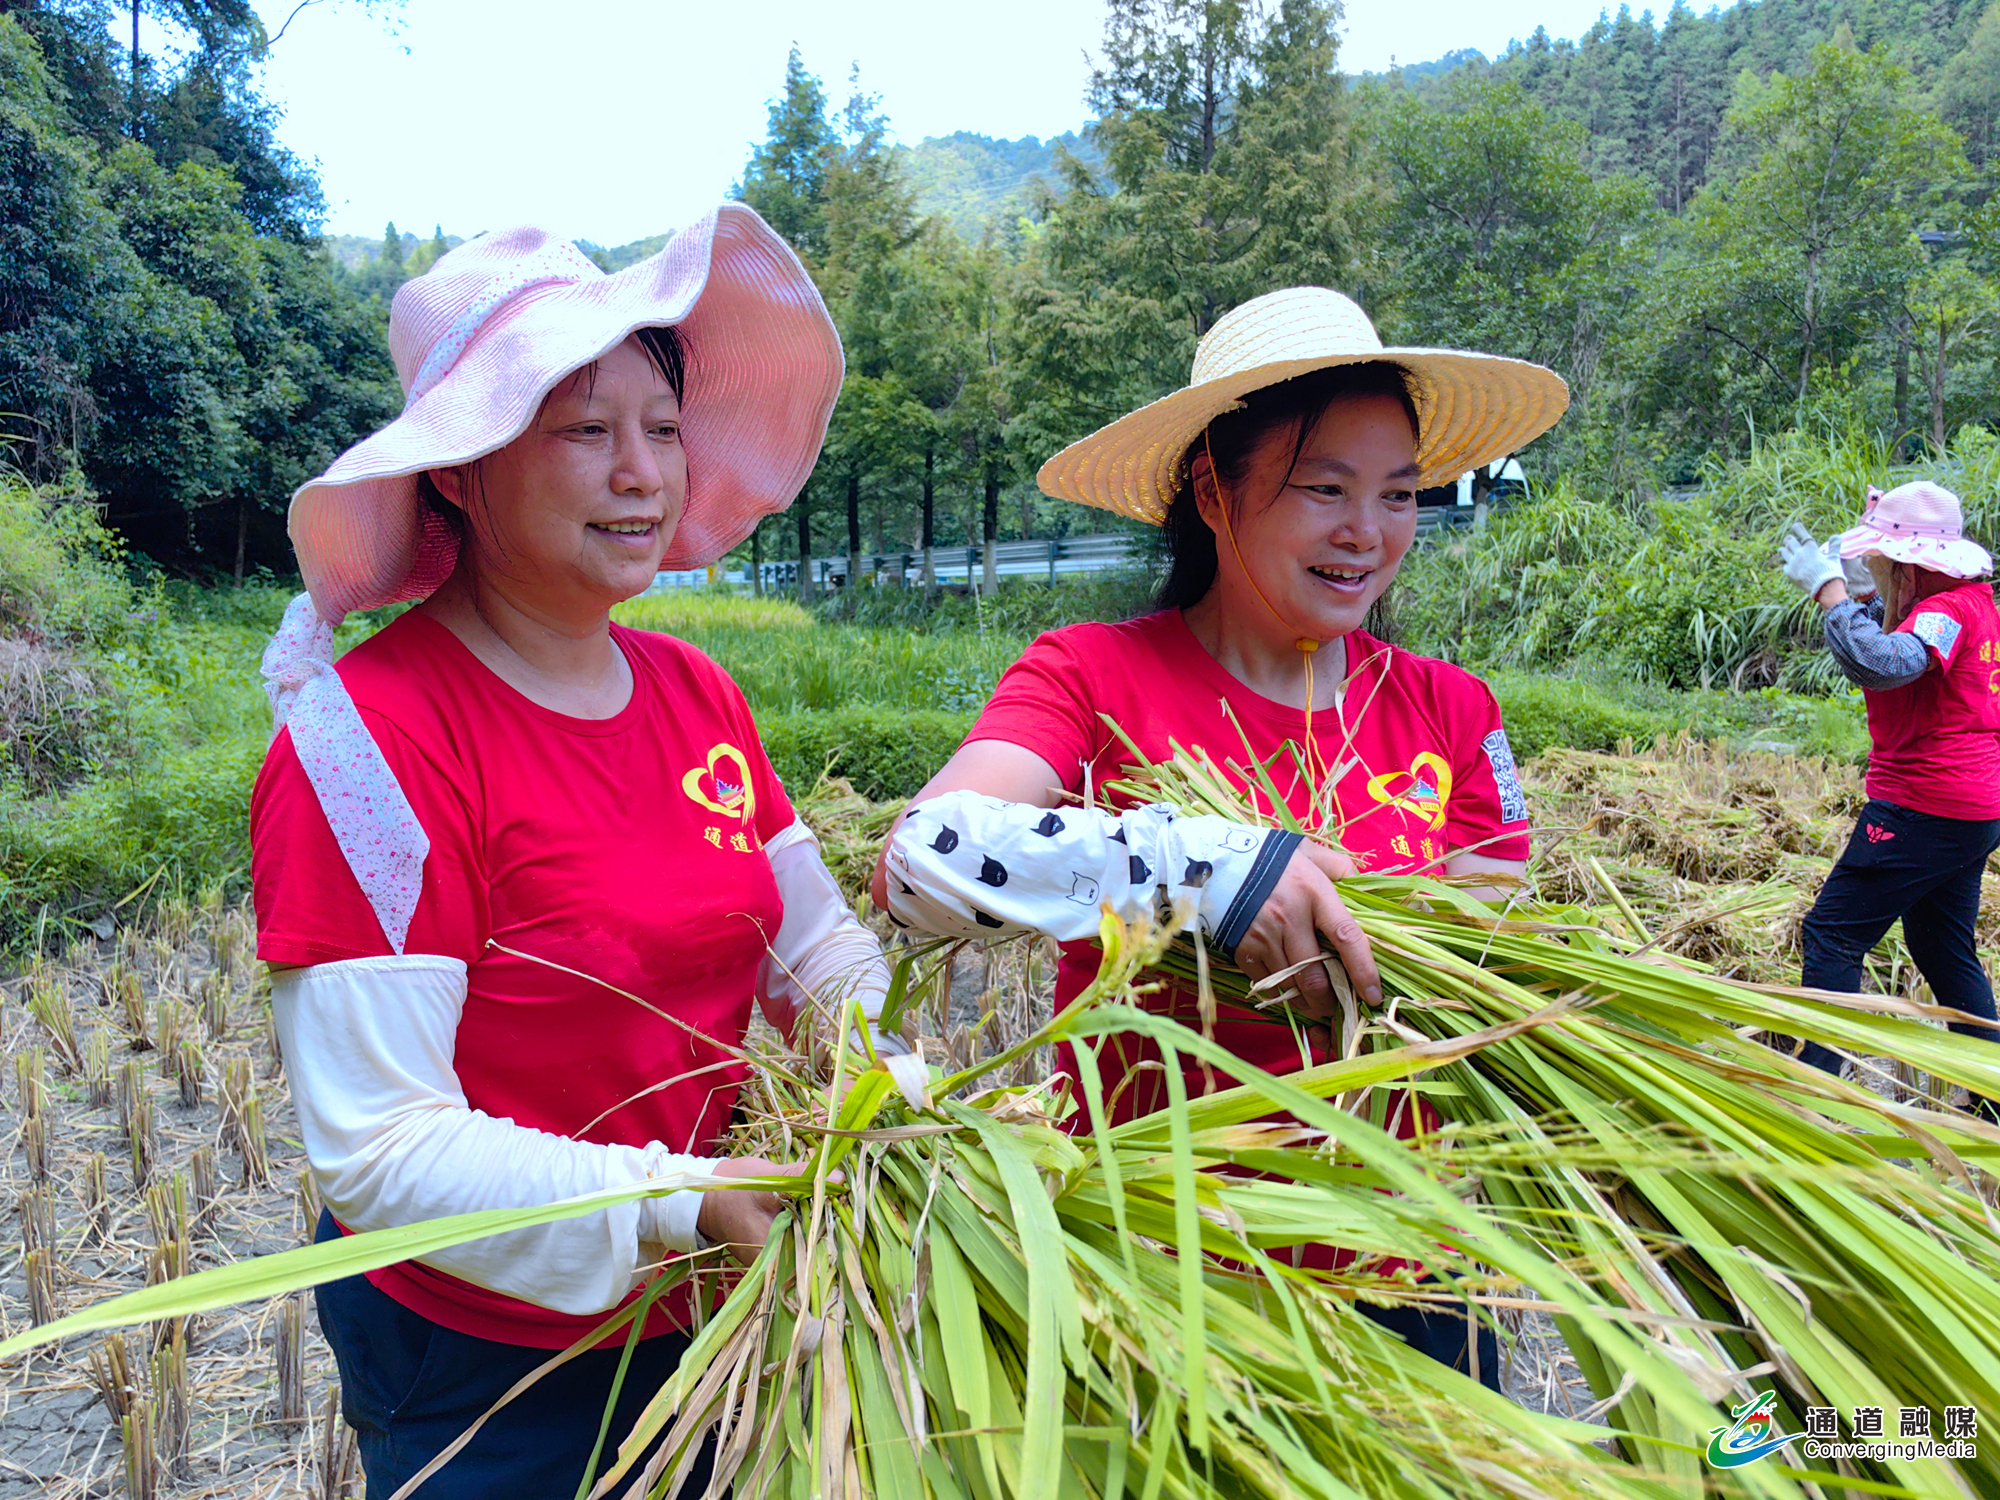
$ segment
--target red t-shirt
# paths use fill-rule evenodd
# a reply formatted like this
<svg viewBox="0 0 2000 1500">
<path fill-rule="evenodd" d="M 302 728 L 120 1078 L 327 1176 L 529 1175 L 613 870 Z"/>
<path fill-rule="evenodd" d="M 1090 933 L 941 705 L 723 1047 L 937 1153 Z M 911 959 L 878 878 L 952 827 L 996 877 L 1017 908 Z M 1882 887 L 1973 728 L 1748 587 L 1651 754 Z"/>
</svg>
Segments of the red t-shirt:
<svg viewBox="0 0 2000 1500">
<path fill-rule="evenodd" d="M 1316 710 L 1311 727 L 1320 757 L 1337 772 L 1330 805 L 1340 844 L 1369 873 L 1434 872 L 1447 853 L 1471 849 L 1497 859 L 1526 859 L 1529 849 L 1527 810 L 1496 702 L 1483 682 L 1455 665 L 1396 649 L 1358 630 L 1345 638 L 1350 672 L 1342 710 Z M 1082 791 L 1086 765 L 1093 791 L 1120 775 L 1131 757 L 1106 716 L 1153 762 L 1165 761 L 1173 747 L 1203 748 L 1244 787 L 1249 779 L 1229 768 L 1252 757 L 1271 764 L 1273 780 L 1296 816 L 1308 816 L 1314 793 L 1286 744 L 1304 744 L 1305 712 L 1262 697 L 1232 676 L 1200 645 L 1177 610 L 1118 624 L 1082 624 L 1043 634 L 1004 675 L 967 741 L 1001 740 L 1027 748 L 1051 763 L 1071 791 Z M 1288 1027 L 1258 1020 L 1219 1018 L 1215 1035 L 1237 1055 L 1276 1073 L 1305 1066 Z M 1057 978 L 1056 1003 L 1068 1004 L 1097 972 L 1094 944 L 1067 944 Z M 1121 1121 L 1166 1106 L 1166 1087 L 1156 1070 L 1136 1075 L 1114 1111 Z M 1192 997 L 1181 997 L 1174 1009 L 1193 1013 Z M 1200 1093 L 1201 1079 L 1189 1074 L 1190 1091 Z"/>
<path fill-rule="evenodd" d="M 748 1026 L 756 976 L 783 911 L 763 843 L 795 819 L 741 694 L 726 672 L 693 647 L 665 635 L 611 627 L 634 675 L 632 700 L 612 719 L 580 720 L 538 706 L 502 682 L 442 625 L 409 612 L 342 657 L 337 670 L 432 843 L 405 952 L 454 956 L 468 964 L 469 986 L 453 1063 L 470 1106 L 521 1125 L 594 1142 L 708 1151 L 724 1133 L 744 1068 L 727 1057 Z M 270 748 L 251 802 L 253 888 L 262 960 L 304 966 L 390 952 L 383 931 L 339 849 L 286 732 Z M 602 1319 L 557 1314 L 408 1261 L 370 1275 L 380 1289 L 427 1318 L 461 1332 L 519 1345 L 564 1348 Z M 590 983 L 488 945 L 558 963 L 648 1000 L 682 1025 Z M 663 1080 L 682 1077 L 686 1086 L 647 1092 Z"/>
<path fill-rule="evenodd" d="M 1923 640 L 1937 666 L 1915 682 L 1887 691 L 1865 692 L 1872 747 L 1865 783 L 1867 795 L 1935 816 L 1972 820 L 2000 819 L 2000 624 L 1991 583 L 1968 581 L 1919 601 L 1896 628 Z"/>
</svg>

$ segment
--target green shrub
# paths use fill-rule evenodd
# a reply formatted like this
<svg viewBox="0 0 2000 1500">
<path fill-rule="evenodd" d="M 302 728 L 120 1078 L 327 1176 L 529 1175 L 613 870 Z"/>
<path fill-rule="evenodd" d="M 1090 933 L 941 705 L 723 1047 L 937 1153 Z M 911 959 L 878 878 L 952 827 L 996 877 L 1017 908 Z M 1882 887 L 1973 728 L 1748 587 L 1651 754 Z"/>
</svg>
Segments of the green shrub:
<svg viewBox="0 0 2000 1500">
<path fill-rule="evenodd" d="M 1054 584 L 1030 578 L 1003 578 L 996 594 L 987 598 L 960 591 L 864 587 L 832 593 L 814 603 L 812 612 L 826 622 L 936 634 L 989 632 L 1029 638 L 1047 630 L 1085 621 L 1123 621 L 1150 612 L 1158 578 L 1152 569 L 1141 566 L 1061 578 Z"/>
<path fill-rule="evenodd" d="M 776 769 L 791 790 L 804 792 L 830 763 L 833 773 L 847 777 L 862 794 L 876 801 L 908 797 L 918 790 L 956 751 L 974 721 L 974 714 L 931 711 L 904 711 L 862 706 L 823 712 L 796 712 L 759 716 L 760 737 Z"/>
<path fill-rule="evenodd" d="M 1637 708 L 1616 701 L 1582 680 L 1508 673 L 1489 676 L 1515 756 L 1525 761 L 1556 745 L 1589 750 L 1614 749 L 1622 738 L 1647 743 L 1658 734 L 1686 726 L 1666 715 Z"/>
<path fill-rule="evenodd" d="M 1969 528 L 2000 525 L 2000 439 L 1966 427 L 1945 457 L 1914 467 L 1891 468 L 1886 449 L 1862 433 L 1809 430 L 1788 431 L 1760 444 L 1746 460 L 1709 464 L 1691 495 L 1613 494 L 1556 482 L 1531 501 L 1501 512 L 1482 531 L 1449 533 L 1410 552 L 1396 584 L 1396 613 L 1408 646 L 1477 667 L 1538 668 L 1565 672 L 1580 654 L 1609 659 L 1629 678 L 1682 689 L 1786 686 L 1839 693 L 1845 686 L 1826 670 L 1817 613 L 1778 571 L 1778 541 L 1794 517 L 1823 539 L 1859 517 L 1869 483 L 1887 487 L 1913 477 L 1933 477 L 1958 489 L 1966 501 Z"/>
</svg>

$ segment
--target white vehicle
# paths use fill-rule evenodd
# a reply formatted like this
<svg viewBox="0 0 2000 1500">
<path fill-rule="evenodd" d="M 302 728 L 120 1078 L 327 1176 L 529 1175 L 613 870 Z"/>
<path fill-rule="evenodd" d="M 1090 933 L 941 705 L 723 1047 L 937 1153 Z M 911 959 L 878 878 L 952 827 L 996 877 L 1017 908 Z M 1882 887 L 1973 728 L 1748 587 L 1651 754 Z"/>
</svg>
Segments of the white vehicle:
<svg viewBox="0 0 2000 1500">
<path fill-rule="evenodd" d="M 1486 466 L 1486 483 L 1476 487 L 1479 471 L 1468 471 L 1460 476 L 1455 483 L 1424 489 L 1419 492 L 1419 504 L 1428 507 L 1461 507 L 1469 510 L 1476 505 L 1476 489 L 1482 489 L 1485 503 L 1506 502 L 1525 497 L 1527 488 L 1524 471 L 1516 458 L 1509 457 Z"/>
</svg>

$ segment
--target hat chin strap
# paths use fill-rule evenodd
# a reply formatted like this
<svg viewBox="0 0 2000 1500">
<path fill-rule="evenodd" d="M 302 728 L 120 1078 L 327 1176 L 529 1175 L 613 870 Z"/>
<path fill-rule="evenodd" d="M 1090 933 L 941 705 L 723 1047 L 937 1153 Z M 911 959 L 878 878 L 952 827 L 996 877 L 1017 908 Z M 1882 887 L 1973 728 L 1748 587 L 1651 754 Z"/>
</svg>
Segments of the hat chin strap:
<svg viewBox="0 0 2000 1500">
<path fill-rule="evenodd" d="M 333 665 L 333 624 L 319 614 L 309 593 L 300 593 L 291 602 L 262 659 L 261 671 L 274 714 L 273 736 L 289 728 L 293 747 L 345 860 L 378 919 L 392 951 L 401 956 L 421 891 L 423 867 L 431 845 L 427 834 Z"/>
<path fill-rule="evenodd" d="M 1315 687 L 1314 660 L 1321 641 L 1299 632 L 1293 644 L 1303 656 L 1306 680 L 1305 729 L 1305 775 L 1312 793 L 1312 806 L 1320 810 L 1320 788 L 1332 770 L 1318 748 L 1313 731 Z M 1214 459 L 1207 428 L 1203 429 L 1203 442 L 1223 521 L 1223 530 L 1242 573 L 1255 595 L 1274 619 L 1287 630 L 1296 631 L 1297 627 L 1275 608 L 1264 594 L 1249 570 L 1233 532 L 1230 497 Z"/>
</svg>

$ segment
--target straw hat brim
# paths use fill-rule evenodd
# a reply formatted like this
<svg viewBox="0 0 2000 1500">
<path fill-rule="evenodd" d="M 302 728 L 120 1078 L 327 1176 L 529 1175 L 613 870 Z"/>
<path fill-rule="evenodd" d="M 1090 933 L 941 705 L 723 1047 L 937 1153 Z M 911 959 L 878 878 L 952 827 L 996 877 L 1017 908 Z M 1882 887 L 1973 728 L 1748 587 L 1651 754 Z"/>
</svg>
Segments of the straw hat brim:
<svg viewBox="0 0 2000 1500">
<path fill-rule="evenodd" d="M 820 450 L 845 369 L 839 337 L 812 281 L 788 245 L 748 208 L 727 203 L 675 235 L 659 253 L 609 277 L 528 289 L 509 312 L 472 339 L 445 377 L 385 427 L 350 448 L 292 497 L 289 526 L 307 588 L 327 618 L 429 594 L 450 573 L 457 542 L 419 503 L 416 477 L 427 470 L 466 463 L 499 449 L 526 430 L 548 393 L 569 373 L 603 356 L 641 327 L 677 326 L 686 336 L 687 360 L 681 427 L 689 468 L 687 501 L 662 567 L 705 567 L 741 542 L 763 516 L 784 510 L 804 485 Z"/>
<path fill-rule="evenodd" d="M 1509 455 L 1554 426 L 1568 406 L 1567 383 L 1545 367 L 1503 356 L 1428 348 L 1394 347 L 1352 353 L 1296 358 L 1257 365 L 1183 388 L 1111 423 L 1052 456 L 1037 473 L 1037 484 L 1049 496 L 1106 509 L 1151 524 L 1161 524 L 1184 476 L 1183 466 L 1190 445 L 1217 416 L 1240 407 L 1250 393 L 1322 369 L 1361 363 L 1392 363 L 1405 370 L 1419 423 L 1419 486 L 1442 484 L 1471 469 Z"/>
</svg>

